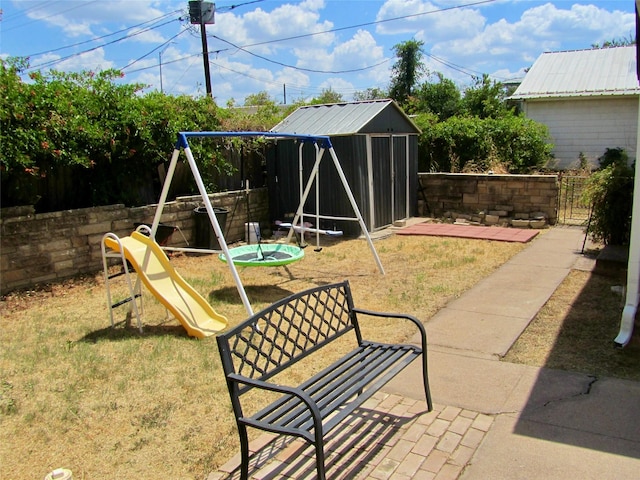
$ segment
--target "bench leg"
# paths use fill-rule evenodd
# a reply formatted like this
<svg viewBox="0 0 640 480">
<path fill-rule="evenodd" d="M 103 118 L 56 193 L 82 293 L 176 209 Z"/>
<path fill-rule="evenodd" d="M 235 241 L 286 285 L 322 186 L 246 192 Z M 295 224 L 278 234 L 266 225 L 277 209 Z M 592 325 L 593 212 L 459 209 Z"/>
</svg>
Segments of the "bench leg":
<svg viewBox="0 0 640 480">
<path fill-rule="evenodd" d="M 238 425 L 239 436 L 240 440 L 241 454 L 241 469 L 240 476 L 241 480 L 248 480 L 249 460 L 249 445 L 247 431 L 246 426 L 242 425 Z"/>
<path fill-rule="evenodd" d="M 316 441 L 315 445 L 316 453 L 316 464 L 317 474 L 318 480 L 326 480 L 325 467 L 325 461 L 324 454 L 323 443 Z"/>
<path fill-rule="evenodd" d="M 428 370 L 426 356 L 426 350 L 423 350 L 423 379 L 425 394 L 428 410 L 430 413 L 433 409 L 432 400 L 431 398 L 430 389 L 428 381 Z"/>
</svg>

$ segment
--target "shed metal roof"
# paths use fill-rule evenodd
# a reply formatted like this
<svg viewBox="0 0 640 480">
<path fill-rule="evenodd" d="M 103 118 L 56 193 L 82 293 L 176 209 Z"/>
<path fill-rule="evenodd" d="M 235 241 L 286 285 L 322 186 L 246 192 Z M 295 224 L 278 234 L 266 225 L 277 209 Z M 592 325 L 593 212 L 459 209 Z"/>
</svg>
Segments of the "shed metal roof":
<svg viewBox="0 0 640 480">
<path fill-rule="evenodd" d="M 270 130 L 274 132 L 284 132 L 303 133 L 313 135 L 323 135 L 338 136 L 354 134 L 361 132 L 386 110 L 393 109 L 405 125 L 409 124 L 417 134 L 420 130 L 392 99 L 381 100 L 304 106 L 297 109 L 277 125 Z"/>
<path fill-rule="evenodd" d="M 640 89 L 636 73 L 636 46 L 623 47 L 542 53 L 528 72 L 520 85 L 511 97 L 513 99 L 528 99 L 562 97 L 639 95 Z"/>
</svg>

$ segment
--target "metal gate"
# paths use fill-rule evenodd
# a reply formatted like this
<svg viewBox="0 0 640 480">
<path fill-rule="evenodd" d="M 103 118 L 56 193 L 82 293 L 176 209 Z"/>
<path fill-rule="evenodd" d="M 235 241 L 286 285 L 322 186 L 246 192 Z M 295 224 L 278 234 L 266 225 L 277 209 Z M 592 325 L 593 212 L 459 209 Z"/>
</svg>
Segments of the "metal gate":
<svg viewBox="0 0 640 480">
<path fill-rule="evenodd" d="M 587 225 L 591 211 L 591 206 L 583 201 L 582 195 L 589 177 L 583 176 L 560 176 L 559 181 L 560 185 L 558 199 L 558 223 L 568 225 Z"/>
</svg>

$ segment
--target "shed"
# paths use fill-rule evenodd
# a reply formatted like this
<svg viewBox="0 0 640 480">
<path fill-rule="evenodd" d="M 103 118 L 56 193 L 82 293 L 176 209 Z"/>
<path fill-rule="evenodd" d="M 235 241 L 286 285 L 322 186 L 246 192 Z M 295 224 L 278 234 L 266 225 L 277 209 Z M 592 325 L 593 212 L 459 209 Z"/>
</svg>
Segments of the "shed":
<svg viewBox="0 0 640 480">
<path fill-rule="evenodd" d="M 603 155 L 607 148 L 624 148 L 631 159 L 636 158 L 636 144 L 640 88 L 636 76 L 636 46 L 597 49 L 543 53 L 535 62 L 518 88 L 510 98 L 521 102 L 522 108 L 527 117 L 547 125 L 554 145 L 555 167 L 561 169 L 579 167 L 581 153 L 593 168 L 598 166 L 598 158 Z"/>
<path fill-rule="evenodd" d="M 414 215 L 417 209 L 418 128 L 393 100 L 382 100 L 305 106 L 298 108 L 270 131 L 329 136 L 334 149 L 368 229 L 372 232 Z M 290 140 L 281 140 L 269 151 L 267 165 L 272 220 L 284 220 L 292 218 L 299 201 L 300 175 L 297 144 Z M 318 195 L 311 194 L 304 211 L 315 211 L 316 200 L 322 216 L 353 216 L 347 195 L 335 188 L 339 183 L 335 169 L 331 164 L 332 160 L 325 152 L 318 175 Z M 358 235 L 361 231 L 356 223 L 324 218 L 317 227 L 322 229 L 341 230 L 347 235 Z M 308 178 L 315 158 L 315 152 L 311 145 L 303 147 L 303 179 Z"/>
</svg>

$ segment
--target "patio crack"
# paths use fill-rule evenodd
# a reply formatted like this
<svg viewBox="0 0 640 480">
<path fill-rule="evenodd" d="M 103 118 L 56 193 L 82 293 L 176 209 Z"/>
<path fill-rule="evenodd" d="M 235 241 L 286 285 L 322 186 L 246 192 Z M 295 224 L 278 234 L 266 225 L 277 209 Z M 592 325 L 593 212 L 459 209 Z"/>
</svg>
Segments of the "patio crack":
<svg viewBox="0 0 640 480">
<path fill-rule="evenodd" d="M 598 376 L 589 375 L 588 377 L 590 380 L 585 386 L 583 390 L 579 392 L 566 397 L 556 398 L 558 399 L 553 399 L 548 401 L 543 404 L 544 407 L 548 406 L 554 403 L 572 399 L 590 394 L 592 390 L 594 384 L 600 380 Z"/>
</svg>

